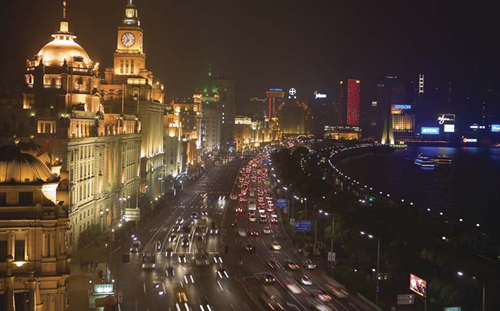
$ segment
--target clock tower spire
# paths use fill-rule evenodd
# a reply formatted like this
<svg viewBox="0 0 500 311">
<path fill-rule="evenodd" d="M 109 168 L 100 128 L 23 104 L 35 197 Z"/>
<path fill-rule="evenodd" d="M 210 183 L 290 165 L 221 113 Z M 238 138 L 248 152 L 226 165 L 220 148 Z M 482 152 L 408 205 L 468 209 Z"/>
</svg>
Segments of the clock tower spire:
<svg viewBox="0 0 500 311">
<path fill-rule="evenodd" d="M 114 75 L 131 76 L 138 76 L 145 72 L 145 66 L 146 56 L 143 50 L 143 30 L 140 26 L 140 21 L 137 8 L 132 2 L 132 0 L 127 0 L 123 21 L 122 25 L 118 27 L 117 45 L 117 49 L 114 55 Z"/>
</svg>

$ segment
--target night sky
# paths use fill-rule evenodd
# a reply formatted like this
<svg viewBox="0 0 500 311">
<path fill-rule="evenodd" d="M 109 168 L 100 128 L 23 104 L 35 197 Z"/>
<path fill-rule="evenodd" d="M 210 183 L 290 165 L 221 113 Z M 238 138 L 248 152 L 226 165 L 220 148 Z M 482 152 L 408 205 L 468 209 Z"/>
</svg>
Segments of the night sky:
<svg viewBox="0 0 500 311">
<path fill-rule="evenodd" d="M 203 76 L 210 61 L 218 75 L 235 79 L 238 84 L 238 105 L 242 106 L 250 96 L 265 97 L 265 90 L 271 87 L 296 87 L 299 91 L 316 89 L 332 93 L 340 78 L 356 78 L 361 80 L 364 88 L 363 101 L 371 100 L 369 91 L 385 73 L 395 73 L 404 77 L 415 77 L 421 72 L 426 74 L 426 83 L 451 81 L 470 89 L 481 87 L 485 83 L 500 85 L 500 60 L 498 16 L 500 1 L 345 1 L 217 0 L 210 1 L 170 0 L 133 0 L 138 7 L 145 36 L 145 50 L 147 54 L 147 66 L 166 87 L 167 97 L 190 96 L 194 88 L 201 85 Z M 25 60 L 36 54 L 43 45 L 51 40 L 50 34 L 56 30 L 61 17 L 61 0 L 2 0 L 0 4 L 0 21 L 4 36 L 1 49 L 1 79 L 20 80 L 25 68 Z M 77 42 L 85 48 L 93 60 L 101 64 L 101 73 L 112 64 L 112 56 L 116 46 L 116 30 L 122 19 L 126 0 L 68 0 L 68 17 L 70 28 L 78 37 Z"/>
</svg>

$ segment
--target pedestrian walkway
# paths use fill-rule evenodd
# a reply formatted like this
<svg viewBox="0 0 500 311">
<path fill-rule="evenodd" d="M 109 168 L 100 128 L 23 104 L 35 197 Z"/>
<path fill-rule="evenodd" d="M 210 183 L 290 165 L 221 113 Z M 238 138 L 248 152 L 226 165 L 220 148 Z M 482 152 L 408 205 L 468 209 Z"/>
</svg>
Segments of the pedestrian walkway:
<svg viewBox="0 0 500 311">
<path fill-rule="evenodd" d="M 89 311 L 88 296 L 92 284 L 101 283 L 99 276 L 99 270 L 103 272 L 104 277 L 106 273 L 107 258 L 107 250 L 103 247 L 95 245 L 79 250 L 73 253 L 72 257 L 75 258 L 71 261 L 70 276 L 67 288 L 69 310 L 74 311 Z"/>
</svg>

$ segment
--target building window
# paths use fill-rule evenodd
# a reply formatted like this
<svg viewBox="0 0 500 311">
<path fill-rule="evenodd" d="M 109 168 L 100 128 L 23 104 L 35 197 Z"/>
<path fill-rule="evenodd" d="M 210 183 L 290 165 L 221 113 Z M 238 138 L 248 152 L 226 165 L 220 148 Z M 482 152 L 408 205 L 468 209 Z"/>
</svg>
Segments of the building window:
<svg viewBox="0 0 500 311">
<path fill-rule="evenodd" d="M 15 253 L 14 260 L 17 261 L 24 261 L 25 259 L 25 240 L 16 240 L 15 243 Z"/>
<path fill-rule="evenodd" d="M 134 61 L 132 58 L 131 63 L 131 73 L 134 73 Z"/>
<path fill-rule="evenodd" d="M 8 255 L 7 251 L 8 247 L 8 243 L 7 242 L 5 234 L 4 236 L 0 236 L 0 262 L 5 262 L 6 260 L 7 255 Z"/>
<path fill-rule="evenodd" d="M 33 192 L 19 192 L 19 205 L 24 206 L 32 206 L 33 204 Z"/>
<path fill-rule="evenodd" d="M 0 192 L 0 206 L 5 206 L 7 205 L 6 194 L 5 192 Z"/>
</svg>

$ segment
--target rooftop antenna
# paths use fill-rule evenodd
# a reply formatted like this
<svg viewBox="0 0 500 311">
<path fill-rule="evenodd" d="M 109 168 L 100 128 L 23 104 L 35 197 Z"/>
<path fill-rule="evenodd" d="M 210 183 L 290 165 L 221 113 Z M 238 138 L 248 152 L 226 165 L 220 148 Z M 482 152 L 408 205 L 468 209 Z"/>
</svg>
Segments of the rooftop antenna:
<svg viewBox="0 0 500 311">
<path fill-rule="evenodd" d="M 66 1 L 63 1 L 63 21 L 66 21 L 66 8 L 67 4 Z"/>
</svg>

